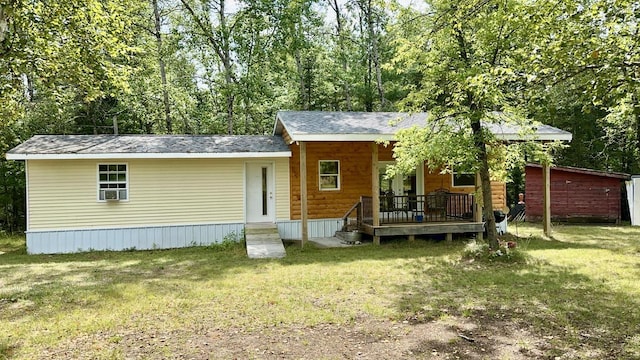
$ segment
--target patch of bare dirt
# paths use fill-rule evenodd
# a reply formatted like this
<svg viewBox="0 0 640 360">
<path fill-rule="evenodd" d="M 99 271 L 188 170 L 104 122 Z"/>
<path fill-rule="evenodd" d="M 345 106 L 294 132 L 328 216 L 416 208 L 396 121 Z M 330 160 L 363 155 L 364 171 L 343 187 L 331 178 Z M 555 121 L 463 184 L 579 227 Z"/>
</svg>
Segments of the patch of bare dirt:
<svg viewBox="0 0 640 360">
<path fill-rule="evenodd" d="M 349 325 L 324 324 L 312 327 L 296 326 L 277 326 L 248 331 L 241 329 L 220 328 L 201 326 L 195 328 L 169 332 L 159 332 L 152 329 L 143 331 L 101 332 L 87 336 L 73 339 L 43 353 L 41 358 L 54 359 L 84 359 L 100 357 L 147 359 L 524 359 L 539 358 L 543 355 L 540 349 L 545 348 L 544 339 L 538 339 L 523 329 L 518 329 L 506 323 L 477 324 L 464 319 L 451 317 L 446 320 L 417 324 L 366 319 L 360 319 Z"/>
</svg>

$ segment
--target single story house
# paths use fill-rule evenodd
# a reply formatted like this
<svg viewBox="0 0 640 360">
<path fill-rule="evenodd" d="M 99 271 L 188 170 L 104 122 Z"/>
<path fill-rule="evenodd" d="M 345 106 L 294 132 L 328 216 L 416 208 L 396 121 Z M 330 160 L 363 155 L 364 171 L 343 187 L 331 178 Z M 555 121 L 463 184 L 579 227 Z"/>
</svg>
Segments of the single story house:
<svg viewBox="0 0 640 360">
<path fill-rule="evenodd" d="M 475 173 L 432 174 L 422 165 L 410 173 L 387 179 L 383 176 L 386 166 L 393 163 L 392 144 L 399 129 L 424 125 L 425 114 L 291 111 L 277 113 L 273 136 L 123 135 L 40 135 L 32 137 L 6 154 L 7 159 L 25 161 L 27 184 L 27 248 L 29 253 L 65 253 L 78 251 L 171 248 L 220 242 L 226 238 L 241 235 L 246 223 L 276 223 L 282 239 L 302 239 L 331 236 L 356 214 L 359 228 L 379 241 L 381 236 L 400 234 L 475 232 L 482 231 L 482 223 L 472 194 L 475 189 Z M 571 134 L 548 126 L 540 126 L 535 135 L 540 141 L 571 140 Z M 505 185 L 496 181 L 492 184 L 494 207 L 502 209 L 505 205 Z M 493 126 L 489 129 L 506 141 L 519 139 L 518 128 Z M 390 140 L 391 146 L 382 146 L 377 140 Z M 399 228 L 391 228 L 398 223 L 404 224 Z"/>
<path fill-rule="evenodd" d="M 601 171 L 590 169 L 561 166 L 555 166 L 550 168 L 550 192 L 553 199 L 550 210 L 552 220 L 556 221 L 579 222 L 605 222 L 620 223 L 622 210 L 622 188 L 627 180 L 631 178 L 629 174 Z M 543 208 L 542 201 L 543 195 L 542 172 L 542 166 L 535 164 L 527 164 L 525 171 L 525 187 L 526 219 L 530 221 L 539 221 L 543 215 Z"/>
</svg>

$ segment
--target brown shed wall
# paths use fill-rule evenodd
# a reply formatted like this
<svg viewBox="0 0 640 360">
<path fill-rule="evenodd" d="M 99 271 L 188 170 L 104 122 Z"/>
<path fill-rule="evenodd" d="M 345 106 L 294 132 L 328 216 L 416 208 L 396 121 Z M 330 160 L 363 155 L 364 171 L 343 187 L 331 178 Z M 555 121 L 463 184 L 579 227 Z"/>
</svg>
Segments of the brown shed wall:
<svg viewBox="0 0 640 360">
<path fill-rule="evenodd" d="M 552 168 L 550 176 L 551 208 L 551 218 L 555 221 L 583 221 L 616 222 L 620 220 L 621 210 L 621 179 L 610 177 L 604 175 L 588 174 L 564 171 L 562 169 Z M 542 169 L 538 167 L 527 166 L 525 188 L 526 218 L 531 221 L 539 221 L 543 215 L 543 200 Z"/>
</svg>

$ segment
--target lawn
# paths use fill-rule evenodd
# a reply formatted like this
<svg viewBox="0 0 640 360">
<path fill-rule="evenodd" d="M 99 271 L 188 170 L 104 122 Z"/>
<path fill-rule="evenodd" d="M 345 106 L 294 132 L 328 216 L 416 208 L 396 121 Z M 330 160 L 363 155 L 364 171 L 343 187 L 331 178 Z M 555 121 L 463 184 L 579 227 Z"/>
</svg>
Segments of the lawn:
<svg viewBox="0 0 640 360">
<path fill-rule="evenodd" d="M 419 239 L 413 242 L 399 239 L 383 242 L 382 246 L 365 245 L 351 248 L 324 249 L 288 247 L 284 260 L 248 260 L 242 246 L 206 247 L 159 251 L 97 252 L 68 255 L 25 255 L 23 237 L 0 236 L 0 359 L 66 358 L 109 359 L 138 358 L 162 359 L 166 358 L 347 359 L 429 358 L 490 359 L 640 359 L 640 229 L 618 226 L 555 226 L 553 240 L 543 240 L 539 226 L 521 223 L 506 240 L 514 240 L 529 259 L 525 264 L 463 260 L 464 238 L 450 243 Z"/>
</svg>

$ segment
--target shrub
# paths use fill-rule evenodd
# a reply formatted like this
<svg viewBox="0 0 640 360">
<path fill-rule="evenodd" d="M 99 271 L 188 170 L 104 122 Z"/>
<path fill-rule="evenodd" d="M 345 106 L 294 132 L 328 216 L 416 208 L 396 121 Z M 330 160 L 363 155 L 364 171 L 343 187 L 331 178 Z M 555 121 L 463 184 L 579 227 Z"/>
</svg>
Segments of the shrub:
<svg viewBox="0 0 640 360">
<path fill-rule="evenodd" d="M 465 247 L 462 254 L 462 258 L 468 260 L 488 262 L 524 263 L 528 263 L 529 256 L 523 251 L 518 248 L 516 241 L 511 241 L 499 242 L 499 247 L 494 250 L 490 248 L 489 244 L 485 243 L 479 243 L 475 241 L 470 241 Z"/>
</svg>

